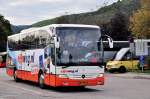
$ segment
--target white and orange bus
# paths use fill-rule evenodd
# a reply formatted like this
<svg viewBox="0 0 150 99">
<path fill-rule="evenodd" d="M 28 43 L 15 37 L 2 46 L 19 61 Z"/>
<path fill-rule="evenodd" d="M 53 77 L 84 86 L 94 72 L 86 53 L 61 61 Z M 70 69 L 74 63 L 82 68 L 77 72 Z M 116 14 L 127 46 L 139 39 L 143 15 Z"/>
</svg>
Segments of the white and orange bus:
<svg viewBox="0 0 150 99">
<path fill-rule="evenodd" d="M 7 66 L 6 70 L 8 75 L 14 77 L 14 80 L 18 81 L 19 80 L 27 80 L 39 83 L 40 88 L 44 88 L 44 85 L 47 85 L 55 87 L 62 86 L 87 86 L 104 85 L 104 67 L 102 63 L 103 52 L 102 37 L 100 31 L 100 27 L 92 25 L 66 24 L 53 24 L 51 25 L 38 28 L 33 28 L 21 31 L 21 33 L 13 35 L 8 37 L 7 50 Z M 112 40 L 107 36 L 109 41 L 111 46 Z"/>
</svg>

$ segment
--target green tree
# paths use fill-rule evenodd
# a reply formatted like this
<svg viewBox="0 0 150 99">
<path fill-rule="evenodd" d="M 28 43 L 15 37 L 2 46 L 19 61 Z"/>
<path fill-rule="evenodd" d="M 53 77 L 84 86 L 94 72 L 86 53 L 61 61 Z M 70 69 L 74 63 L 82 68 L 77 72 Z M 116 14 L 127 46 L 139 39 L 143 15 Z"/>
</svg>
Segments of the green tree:
<svg viewBox="0 0 150 99">
<path fill-rule="evenodd" d="M 4 16 L 0 15 L 0 53 L 2 51 L 6 51 L 6 46 L 7 42 L 6 44 L 7 40 L 7 36 L 11 34 L 12 30 L 11 32 L 11 26 L 8 20 L 5 19 Z"/>
<path fill-rule="evenodd" d="M 128 38 L 127 37 L 131 34 L 128 30 L 128 21 L 129 23 L 127 16 L 121 12 L 119 10 L 111 20 L 110 25 L 111 23 L 110 32 L 111 30 L 110 36 L 115 40 L 127 40 Z"/>
<path fill-rule="evenodd" d="M 131 30 L 133 35 L 137 38 L 150 38 L 150 4 L 149 0 L 141 0 L 141 8 L 134 13 L 132 17 L 130 17 L 130 30 Z"/>
</svg>

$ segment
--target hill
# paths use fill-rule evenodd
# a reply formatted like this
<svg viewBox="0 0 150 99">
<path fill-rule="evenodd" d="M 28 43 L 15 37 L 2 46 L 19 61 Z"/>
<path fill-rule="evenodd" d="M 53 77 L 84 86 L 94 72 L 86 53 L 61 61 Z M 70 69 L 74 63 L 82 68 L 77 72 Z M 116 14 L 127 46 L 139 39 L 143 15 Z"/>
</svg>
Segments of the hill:
<svg viewBox="0 0 150 99">
<path fill-rule="evenodd" d="M 120 1 L 118 0 L 118 2 L 114 3 L 111 5 L 103 7 L 97 10 L 97 11 L 85 13 L 76 14 L 68 15 L 57 17 L 53 19 L 49 19 L 38 22 L 34 24 L 31 25 L 34 27 L 39 27 L 51 24 L 58 23 L 66 23 L 83 24 L 95 24 L 101 26 L 101 24 L 109 23 L 111 20 L 115 15 L 118 11 L 122 13 L 126 16 L 128 17 L 132 15 L 132 13 L 138 9 L 140 5 L 139 0 L 124 0 Z"/>
<path fill-rule="evenodd" d="M 15 33 L 19 33 L 21 30 L 26 29 L 32 27 L 29 25 L 21 25 L 15 26 L 17 25 L 11 25 L 12 32 Z"/>
</svg>

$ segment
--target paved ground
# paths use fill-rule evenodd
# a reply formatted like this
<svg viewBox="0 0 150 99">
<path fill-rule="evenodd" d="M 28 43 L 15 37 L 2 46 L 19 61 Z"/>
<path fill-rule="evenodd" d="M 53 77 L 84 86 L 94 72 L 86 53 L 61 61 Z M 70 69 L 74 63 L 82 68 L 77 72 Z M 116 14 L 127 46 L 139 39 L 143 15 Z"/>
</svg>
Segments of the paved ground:
<svg viewBox="0 0 150 99">
<path fill-rule="evenodd" d="M 114 77 L 126 78 L 137 79 L 149 79 L 150 81 L 150 74 L 142 73 L 136 73 L 128 72 L 130 73 L 117 74 L 113 74 Z M 110 74 L 109 73 L 109 75 L 110 75 Z"/>
<path fill-rule="evenodd" d="M 86 87 L 85 89 L 73 88 L 53 88 L 49 87 L 49 88 L 43 90 L 39 88 L 37 84 L 29 82 L 21 82 L 17 83 L 13 81 L 13 79 L 7 76 L 5 72 L 5 69 L 0 69 L 0 99 L 150 99 L 150 79 L 146 79 L 140 78 L 138 77 L 142 77 L 139 75 L 130 73 L 124 74 L 106 74 L 106 82 L 104 86 Z"/>
</svg>

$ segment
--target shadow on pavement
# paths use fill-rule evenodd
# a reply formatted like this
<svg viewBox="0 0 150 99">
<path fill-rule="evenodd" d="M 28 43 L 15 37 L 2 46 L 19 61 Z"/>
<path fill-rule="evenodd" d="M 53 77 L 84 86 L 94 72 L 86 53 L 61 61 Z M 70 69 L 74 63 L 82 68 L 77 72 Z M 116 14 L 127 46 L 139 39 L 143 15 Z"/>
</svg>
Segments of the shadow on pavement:
<svg viewBox="0 0 150 99">
<path fill-rule="evenodd" d="M 104 90 L 99 90 L 90 88 L 82 87 L 49 87 L 49 86 L 44 89 L 46 90 L 52 90 L 58 92 L 66 93 L 70 93 L 83 92 L 99 92 Z"/>
<path fill-rule="evenodd" d="M 45 90 L 49 91 L 47 90 L 52 91 L 64 93 L 67 92 L 68 93 L 81 92 L 102 92 L 105 90 L 98 90 L 91 87 L 90 88 L 81 86 L 79 87 L 57 87 L 45 86 L 45 88 L 41 90 Z M 39 87 L 38 83 L 33 82 L 29 81 L 26 81 L 22 80 L 18 82 L 16 82 L 13 80 L 8 80 L 15 83 L 20 83 L 28 85 L 32 87 Z"/>
</svg>

